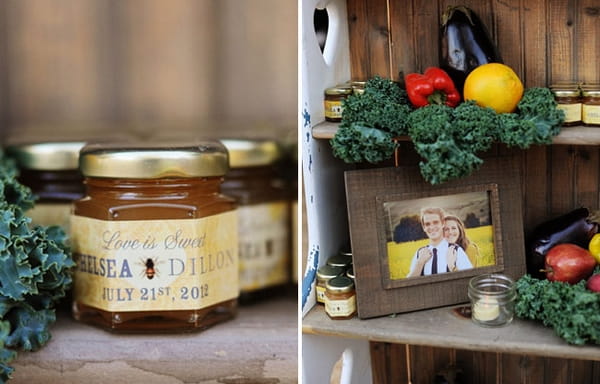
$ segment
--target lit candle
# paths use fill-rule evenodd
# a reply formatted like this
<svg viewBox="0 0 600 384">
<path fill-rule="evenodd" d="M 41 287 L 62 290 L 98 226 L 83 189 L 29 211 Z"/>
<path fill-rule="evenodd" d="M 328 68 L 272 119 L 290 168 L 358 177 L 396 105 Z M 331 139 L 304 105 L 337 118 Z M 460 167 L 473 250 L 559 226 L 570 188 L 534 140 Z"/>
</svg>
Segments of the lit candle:
<svg viewBox="0 0 600 384">
<path fill-rule="evenodd" d="M 474 318 L 480 321 L 491 321 L 496 319 L 500 314 L 498 301 L 494 297 L 484 296 L 475 302 L 472 312 Z"/>
</svg>

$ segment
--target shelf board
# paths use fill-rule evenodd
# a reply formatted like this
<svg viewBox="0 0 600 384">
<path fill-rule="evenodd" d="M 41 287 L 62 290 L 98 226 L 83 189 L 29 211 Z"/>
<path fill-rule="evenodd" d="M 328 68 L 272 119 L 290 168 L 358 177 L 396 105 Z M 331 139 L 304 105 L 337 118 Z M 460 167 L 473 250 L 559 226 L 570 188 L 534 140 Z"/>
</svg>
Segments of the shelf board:
<svg viewBox="0 0 600 384">
<path fill-rule="evenodd" d="M 240 382 L 273 383 L 297 383 L 298 333 L 297 303 L 295 298 L 277 298 L 250 306 L 240 306 L 237 318 L 200 332 L 179 334 L 115 334 L 74 321 L 68 314 L 60 314 L 57 322 L 51 329 L 52 339 L 44 348 L 34 353 L 19 352 L 16 360 L 11 363 L 15 370 L 11 384 L 55 382 L 86 383 L 176 383 L 188 382 L 212 384 L 219 382 Z"/>
<path fill-rule="evenodd" d="M 600 349 L 596 346 L 571 346 L 554 334 L 553 330 L 533 321 L 525 321 L 515 318 L 510 325 L 498 328 L 484 328 L 477 325 L 470 320 L 456 314 L 451 307 L 440 308 L 384 317 L 362 320 L 356 317 L 349 320 L 331 320 L 325 313 L 322 305 L 315 305 L 302 321 L 302 329 L 304 334 L 324 335 L 373 341 L 467 350 L 542 356 L 600 361 Z"/>
<path fill-rule="evenodd" d="M 556 136 L 553 140 L 553 144 L 582 145 L 600 145 L 600 127 L 593 127 L 576 126 L 572 127 L 563 127 L 559 135 Z M 324 121 L 314 126 L 312 130 L 312 136 L 316 139 L 329 139 L 333 138 L 338 128 L 339 124 Z"/>
</svg>

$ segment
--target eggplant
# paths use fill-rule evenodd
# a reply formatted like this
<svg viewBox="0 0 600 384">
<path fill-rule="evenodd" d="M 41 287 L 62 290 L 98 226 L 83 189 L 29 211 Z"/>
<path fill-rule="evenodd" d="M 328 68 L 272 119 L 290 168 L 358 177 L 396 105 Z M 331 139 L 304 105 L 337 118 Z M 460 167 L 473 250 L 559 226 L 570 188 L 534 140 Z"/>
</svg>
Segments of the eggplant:
<svg viewBox="0 0 600 384">
<path fill-rule="evenodd" d="M 442 15 L 441 30 L 441 38 L 440 67 L 446 71 L 454 82 L 455 86 L 462 96 L 466 77 L 475 68 L 483 64 L 495 62 L 502 63 L 502 59 L 498 49 L 492 40 L 486 27 L 476 13 L 466 6 L 449 6 Z"/>
<path fill-rule="evenodd" d="M 538 225 L 534 230 L 527 243 L 526 264 L 528 273 L 535 278 L 541 279 L 545 279 L 545 273 L 539 271 L 545 268 L 545 257 L 549 250 L 556 245 L 563 243 L 570 243 L 578 245 L 587 250 L 590 239 L 598 232 L 599 224 L 589 219 L 589 213 L 588 209 L 582 207 Z"/>
</svg>

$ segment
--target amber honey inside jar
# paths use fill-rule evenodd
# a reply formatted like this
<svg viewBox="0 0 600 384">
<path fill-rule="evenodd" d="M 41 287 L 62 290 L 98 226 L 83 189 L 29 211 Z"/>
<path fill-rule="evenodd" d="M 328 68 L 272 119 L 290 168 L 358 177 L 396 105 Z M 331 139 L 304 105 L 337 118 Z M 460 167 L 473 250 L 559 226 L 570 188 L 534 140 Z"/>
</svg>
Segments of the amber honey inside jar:
<svg viewBox="0 0 600 384">
<path fill-rule="evenodd" d="M 90 145 L 83 148 L 80 157 L 80 169 L 85 178 L 87 196 L 75 202 L 71 220 L 74 257 L 77 263 L 75 275 L 73 313 L 77 320 L 117 331 L 179 331 L 203 329 L 234 317 L 237 311 L 238 282 L 237 215 L 235 201 L 219 193 L 222 178 L 228 169 L 227 151 L 220 143 L 203 142 L 192 145 Z"/>
<path fill-rule="evenodd" d="M 290 239 L 288 192 L 284 181 L 277 173 L 276 165 L 283 155 L 282 149 L 276 141 L 267 139 L 227 139 L 222 141 L 229 153 L 230 169 L 223 184 L 223 193 L 236 199 L 239 204 L 239 227 L 238 231 L 240 263 L 240 303 L 248 303 L 285 293 L 286 287 L 291 281 L 291 259 L 289 243 Z"/>
<path fill-rule="evenodd" d="M 14 158 L 19 169 L 18 179 L 23 185 L 28 186 L 36 197 L 35 207 L 27 212 L 34 225 L 59 225 L 68 231 L 71 205 L 72 201 L 83 197 L 84 191 L 83 178 L 79 170 L 78 162 L 80 149 L 84 146 L 85 142 L 31 142 L 10 145 L 6 149 L 7 155 Z"/>
</svg>

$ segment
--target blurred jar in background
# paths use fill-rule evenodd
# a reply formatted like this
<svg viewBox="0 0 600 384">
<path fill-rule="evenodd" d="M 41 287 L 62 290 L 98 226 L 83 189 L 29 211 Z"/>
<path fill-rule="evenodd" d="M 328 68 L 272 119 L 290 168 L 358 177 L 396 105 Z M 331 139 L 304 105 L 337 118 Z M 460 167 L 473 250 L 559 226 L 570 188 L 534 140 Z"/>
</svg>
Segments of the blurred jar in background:
<svg viewBox="0 0 600 384">
<path fill-rule="evenodd" d="M 239 205 L 238 211 L 239 223 L 240 285 L 240 304 L 248 303 L 284 293 L 285 287 L 290 281 L 290 224 L 289 193 L 286 189 L 284 180 L 278 175 L 277 168 L 278 162 L 282 160 L 284 153 L 282 148 L 275 140 L 265 139 L 226 139 L 221 140 L 229 152 L 230 169 L 225 178 L 222 188 L 223 193 L 236 199 Z"/>
<path fill-rule="evenodd" d="M 8 156 L 14 158 L 19 169 L 19 182 L 30 188 L 36 197 L 35 207 L 27 212 L 28 216 L 32 218 L 32 225 L 60 225 L 69 234 L 69 222 L 71 203 L 84 195 L 83 177 L 79 171 L 79 152 L 86 142 L 73 141 L 71 142 L 33 142 L 8 145 L 6 151 Z"/>
</svg>

